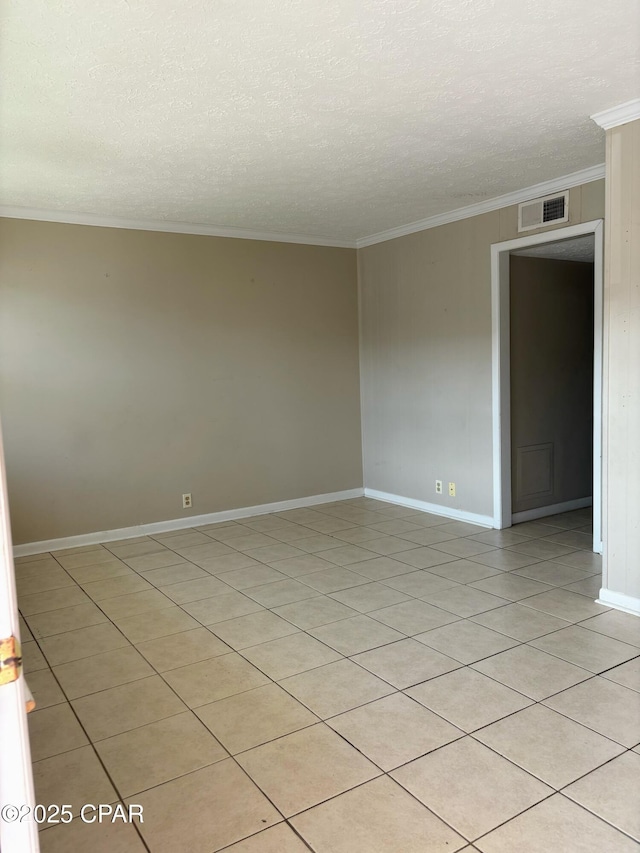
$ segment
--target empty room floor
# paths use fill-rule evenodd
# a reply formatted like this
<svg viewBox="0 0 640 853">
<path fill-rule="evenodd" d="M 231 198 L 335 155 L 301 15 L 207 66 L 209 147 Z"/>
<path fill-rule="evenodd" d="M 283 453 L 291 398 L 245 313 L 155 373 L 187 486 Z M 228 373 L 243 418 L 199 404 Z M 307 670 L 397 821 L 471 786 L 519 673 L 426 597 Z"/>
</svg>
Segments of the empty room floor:
<svg viewBox="0 0 640 853">
<path fill-rule="evenodd" d="M 37 803 L 71 805 L 73 821 L 40 828 L 42 853 L 178 853 L 305 853 L 471 853 L 592 853 L 638 851 L 640 842 L 640 619 L 596 604 L 600 581 L 600 558 L 590 551 L 589 509 L 495 531 L 367 498 L 358 499 L 16 560 L 26 676 L 38 707 L 29 717 Z M 82 822 L 82 804 L 142 805 L 144 823 Z"/>
</svg>

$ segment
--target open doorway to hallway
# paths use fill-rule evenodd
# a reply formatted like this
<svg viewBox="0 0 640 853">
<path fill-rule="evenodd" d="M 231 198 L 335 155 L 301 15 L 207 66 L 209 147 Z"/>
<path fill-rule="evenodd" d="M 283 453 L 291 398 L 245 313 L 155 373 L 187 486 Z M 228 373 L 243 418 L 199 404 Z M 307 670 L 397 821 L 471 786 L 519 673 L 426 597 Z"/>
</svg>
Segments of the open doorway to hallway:
<svg viewBox="0 0 640 853">
<path fill-rule="evenodd" d="M 593 502 L 592 550 L 602 553 L 602 499 L 601 495 L 602 413 L 602 221 L 595 221 L 492 245 L 493 359 L 494 524 L 498 528 L 585 508 Z"/>
<path fill-rule="evenodd" d="M 594 375 L 594 235 L 590 234 L 567 240 L 548 243 L 511 252 L 509 261 L 510 413 L 511 454 L 511 507 L 513 524 L 590 508 L 593 503 Z M 591 509 L 587 523 L 592 524 Z"/>
</svg>

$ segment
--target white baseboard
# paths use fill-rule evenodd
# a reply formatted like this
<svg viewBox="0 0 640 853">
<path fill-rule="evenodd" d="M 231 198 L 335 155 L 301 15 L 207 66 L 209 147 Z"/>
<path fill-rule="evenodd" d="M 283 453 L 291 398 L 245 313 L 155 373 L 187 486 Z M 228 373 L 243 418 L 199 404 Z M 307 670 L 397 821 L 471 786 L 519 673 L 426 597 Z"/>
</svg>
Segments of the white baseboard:
<svg viewBox="0 0 640 853">
<path fill-rule="evenodd" d="M 404 497 L 376 490 L 365 488 L 364 493 L 366 497 L 404 506 L 427 512 L 456 520 L 464 521 L 493 529 L 493 517 L 482 515 L 444 506 Z"/>
<path fill-rule="evenodd" d="M 551 515 L 567 512 L 592 506 L 592 496 L 551 505 L 536 508 L 512 514 L 512 524 L 520 523 L 534 520 Z"/>
<path fill-rule="evenodd" d="M 595 602 L 633 615 L 640 616 L 640 598 L 635 597 L 602 588 L 600 591 L 599 597 Z"/>
<path fill-rule="evenodd" d="M 250 517 L 256 515 L 260 515 L 307 507 L 314 505 L 362 497 L 365 492 L 362 488 L 342 491 L 259 505 L 164 521 L 139 525 L 120 529 L 101 531 L 61 538 L 23 544 L 15 546 L 13 550 L 14 558 L 64 549 L 161 533 Z"/>
</svg>

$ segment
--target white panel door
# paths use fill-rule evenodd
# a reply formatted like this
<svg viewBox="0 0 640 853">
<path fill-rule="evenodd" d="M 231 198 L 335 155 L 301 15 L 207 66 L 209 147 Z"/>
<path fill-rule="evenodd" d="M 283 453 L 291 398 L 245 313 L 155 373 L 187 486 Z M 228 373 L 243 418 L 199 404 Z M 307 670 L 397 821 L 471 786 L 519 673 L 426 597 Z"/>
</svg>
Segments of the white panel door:
<svg viewBox="0 0 640 853">
<path fill-rule="evenodd" d="M 3 853 L 39 853 L 38 828 L 32 817 L 34 801 L 33 782 L 26 712 L 26 692 L 23 674 L 16 680 L 0 685 L 0 734 L 2 746 L 0 750 L 0 847 Z M 2 436 L 0 430 L 0 640 L 15 638 L 19 640 L 19 628 L 14 571 Z"/>
</svg>

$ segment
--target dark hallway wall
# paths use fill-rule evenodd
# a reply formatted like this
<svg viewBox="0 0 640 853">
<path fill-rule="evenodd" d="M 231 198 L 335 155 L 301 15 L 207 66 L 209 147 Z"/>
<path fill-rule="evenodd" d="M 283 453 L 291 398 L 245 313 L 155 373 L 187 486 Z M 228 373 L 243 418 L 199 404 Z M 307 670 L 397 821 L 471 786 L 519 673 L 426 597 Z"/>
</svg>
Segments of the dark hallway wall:
<svg viewBox="0 0 640 853">
<path fill-rule="evenodd" d="M 518 512 L 590 496 L 592 492 L 593 396 L 593 263 L 517 256 L 510 257 L 511 338 L 511 406 L 512 512 Z"/>
</svg>

